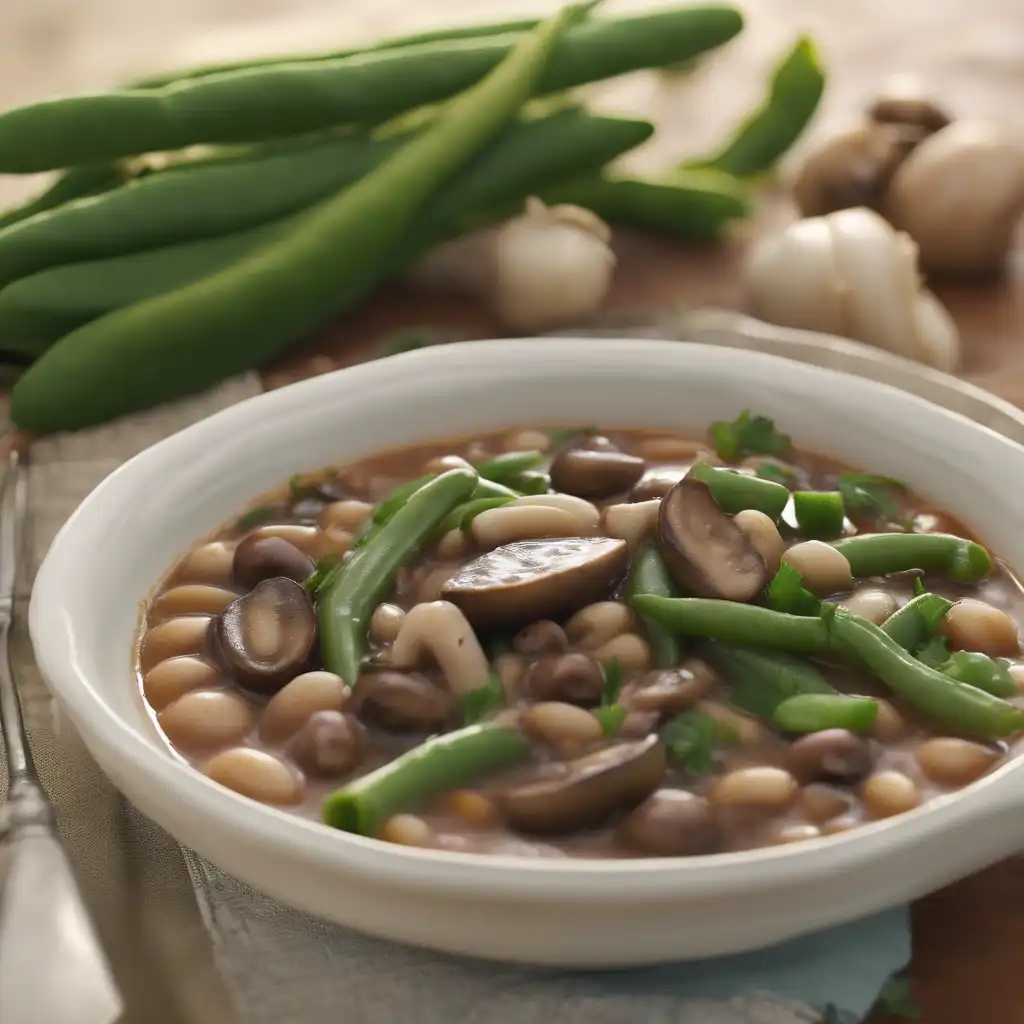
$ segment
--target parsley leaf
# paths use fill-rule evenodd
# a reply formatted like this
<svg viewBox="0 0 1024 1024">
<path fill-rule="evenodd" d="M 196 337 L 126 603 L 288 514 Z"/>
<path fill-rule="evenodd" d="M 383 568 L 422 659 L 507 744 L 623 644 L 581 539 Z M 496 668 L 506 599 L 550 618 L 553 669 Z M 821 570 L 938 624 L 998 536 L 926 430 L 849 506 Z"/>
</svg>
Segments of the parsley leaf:
<svg viewBox="0 0 1024 1024">
<path fill-rule="evenodd" d="M 920 1011 L 915 1002 L 911 993 L 909 980 L 904 978 L 891 978 L 885 985 L 876 1002 L 875 1009 L 900 1018 L 916 1020 L 920 1018 Z"/>
<path fill-rule="evenodd" d="M 236 522 L 236 529 L 246 531 L 273 519 L 276 513 L 275 508 L 269 505 L 254 507 L 242 515 Z"/>
<path fill-rule="evenodd" d="M 790 489 L 794 489 L 799 483 L 796 473 L 792 470 L 766 462 L 761 465 L 757 470 L 757 476 L 764 479 L 783 485 Z"/>
<path fill-rule="evenodd" d="M 303 582 L 303 586 L 310 595 L 316 595 L 324 586 L 328 579 L 333 577 L 335 569 L 341 564 L 341 556 L 336 553 L 329 553 L 318 561 L 314 572 Z"/>
<path fill-rule="evenodd" d="M 759 454 L 778 456 L 786 455 L 790 447 L 790 438 L 777 430 L 773 421 L 766 417 L 752 415 L 747 408 L 732 422 L 719 421 L 712 424 L 710 430 L 718 456 L 726 462 L 733 463 L 748 455 Z"/>
<path fill-rule="evenodd" d="M 921 596 L 928 593 L 927 589 L 924 585 L 920 576 L 916 576 L 914 582 L 914 596 Z"/>
<path fill-rule="evenodd" d="M 768 586 L 768 604 L 773 610 L 797 615 L 816 616 L 820 614 L 821 602 L 804 587 L 803 575 L 784 561 Z"/>
<path fill-rule="evenodd" d="M 618 733 L 627 715 L 626 707 L 616 704 L 595 708 L 592 713 L 601 726 L 606 737 L 613 737 Z"/>
<path fill-rule="evenodd" d="M 505 700 L 504 689 L 500 679 L 496 674 L 492 674 L 488 682 L 482 686 L 463 694 L 461 704 L 464 721 L 468 726 L 479 722 L 503 705 Z"/>
<path fill-rule="evenodd" d="M 950 652 L 947 639 L 943 636 L 935 636 L 922 645 L 915 653 L 915 657 L 924 664 L 934 668 L 939 668 L 949 660 Z"/>
<path fill-rule="evenodd" d="M 619 660 L 614 657 L 604 666 L 604 687 L 602 699 L 602 707 L 608 707 L 614 705 L 617 701 L 621 691 L 623 674 Z"/>
<path fill-rule="evenodd" d="M 681 713 L 669 721 L 661 733 L 669 758 L 688 770 L 697 774 L 709 774 L 714 770 L 713 749 L 716 743 L 734 743 L 738 741 L 738 736 L 733 728 L 705 713 L 692 711 Z"/>
<path fill-rule="evenodd" d="M 846 512 L 852 518 L 893 520 L 898 516 L 900 509 L 900 498 L 907 488 L 902 482 L 888 477 L 849 472 L 839 474 L 836 487 L 843 499 Z"/>
</svg>

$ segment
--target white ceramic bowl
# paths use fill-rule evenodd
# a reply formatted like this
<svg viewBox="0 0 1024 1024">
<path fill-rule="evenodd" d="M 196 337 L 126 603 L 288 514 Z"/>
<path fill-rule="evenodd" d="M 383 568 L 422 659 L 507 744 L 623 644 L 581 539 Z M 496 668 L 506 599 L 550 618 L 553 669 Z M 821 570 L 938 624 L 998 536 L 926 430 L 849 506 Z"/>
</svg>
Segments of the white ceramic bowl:
<svg viewBox="0 0 1024 1024">
<path fill-rule="evenodd" d="M 681 343 L 549 339 L 439 347 L 348 369 L 244 402 L 157 444 L 112 475 L 83 503 L 55 541 L 36 581 L 29 619 L 40 667 L 103 769 L 134 804 L 184 843 L 223 869 L 289 905 L 376 935 L 457 953 L 542 964 L 608 967 L 707 956 L 759 947 L 919 896 L 1019 849 L 1024 839 L 1024 760 L 1012 763 L 966 789 L 902 816 L 839 836 L 790 846 L 690 859 L 611 861 L 537 861 L 414 850 L 346 835 L 234 795 L 173 758 L 151 730 L 135 693 L 131 650 L 140 601 L 175 558 L 257 495 L 299 471 L 356 458 L 388 446 L 509 426 L 554 423 L 699 429 L 748 407 L 774 418 L 797 442 L 871 471 L 897 477 L 965 521 L 1010 564 L 1024 569 L 1024 539 L 1018 507 L 1024 448 L 966 419 L 884 385 L 759 353 Z"/>
</svg>

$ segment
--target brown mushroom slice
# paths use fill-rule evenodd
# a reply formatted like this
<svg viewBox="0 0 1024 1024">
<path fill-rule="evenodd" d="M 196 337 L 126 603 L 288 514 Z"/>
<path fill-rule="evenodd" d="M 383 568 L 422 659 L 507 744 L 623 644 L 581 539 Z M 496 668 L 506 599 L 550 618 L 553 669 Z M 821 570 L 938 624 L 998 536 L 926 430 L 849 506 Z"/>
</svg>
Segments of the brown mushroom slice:
<svg viewBox="0 0 1024 1024">
<path fill-rule="evenodd" d="M 588 499 L 601 499 L 629 490 L 644 475 L 645 463 L 643 459 L 611 448 L 598 450 L 580 447 L 566 449 L 559 453 L 553 461 L 550 470 L 552 485 L 557 491 Z"/>
<path fill-rule="evenodd" d="M 285 538 L 252 534 L 239 543 L 234 553 L 232 571 L 234 580 L 240 587 L 253 588 L 265 580 L 280 577 L 285 577 L 300 583 L 312 575 L 316 568 L 314 560 Z"/>
<path fill-rule="evenodd" d="M 387 731 L 400 732 L 429 732 L 442 729 L 451 723 L 457 709 L 455 697 L 419 673 L 384 670 L 362 674 L 354 690 L 347 707 L 367 722 Z"/>
<path fill-rule="evenodd" d="M 658 527 L 659 545 L 669 571 L 684 590 L 696 596 L 742 602 L 752 600 L 768 582 L 769 574 L 765 563 L 741 529 L 719 507 L 706 484 L 687 477 L 674 486 L 662 500 L 659 510 Z"/>
<path fill-rule="evenodd" d="M 660 785 L 666 769 L 666 751 L 656 735 L 639 741 L 614 745 L 565 764 L 560 773 L 513 787 L 499 796 L 498 802 L 507 824 L 521 832 L 538 835 L 557 835 L 599 825 L 617 810 L 630 810 L 646 799 Z"/>
<path fill-rule="evenodd" d="M 315 614 L 303 587 L 291 579 L 280 577 L 262 581 L 250 593 L 229 604 L 214 622 L 213 634 L 218 657 L 241 686 L 259 693 L 273 693 L 307 668 L 315 648 L 317 633 Z"/>
<path fill-rule="evenodd" d="M 610 538 L 571 537 L 551 539 L 533 539 L 503 545 L 468 562 L 442 586 L 441 597 L 459 607 L 473 626 L 480 628 L 511 627 L 544 618 L 556 619 L 568 615 L 582 607 L 606 598 L 626 572 L 629 560 L 628 546 L 625 541 Z"/>
</svg>

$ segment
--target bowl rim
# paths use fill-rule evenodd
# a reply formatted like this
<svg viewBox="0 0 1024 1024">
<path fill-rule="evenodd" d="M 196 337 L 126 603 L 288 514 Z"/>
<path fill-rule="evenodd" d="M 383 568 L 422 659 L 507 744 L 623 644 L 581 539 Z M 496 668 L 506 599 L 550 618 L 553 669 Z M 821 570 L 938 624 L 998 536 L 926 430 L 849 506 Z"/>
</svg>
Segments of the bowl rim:
<svg viewBox="0 0 1024 1024">
<path fill-rule="evenodd" d="M 797 366 L 810 379 L 847 379 L 889 393 L 908 409 L 925 407 L 1022 454 L 1024 447 L 966 416 L 888 384 L 766 352 L 693 342 L 622 338 L 549 338 L 465 342 L 420 350 L 344 368 L 244 400 L 163 439 L 118 467 L 85 498 L 56 536 L 37 575 L 30 602 L 29 627 L 36 659 L 46 681 L 90 738 L 113 749 L 152 785 L 165 789 L 237 834 L 259 832 L 258 839 L 286 856 L 313 859 L 329 867 L 344 867 L 376 881 L 399 887 L 433 887 L 514 899 L 545 894 L 567 899 L 600 897 L 611 902 L 660 898 L 667 887 L 690 891 L 746 886 L 782 885 L 808 875 L 838 874 L 857 863 L 935 838 L 952 825 L 988 816 L 1021 803 L 1013 777 L 1024 768 L 1024 758 L 1014 759 L 978 781 L 894 818 L 863 824 L 848 832 L 786 845 L 690 857 L 659 857 L 630 859 L 538 858 L 411 848 L 341 832 L 232 792 L 179 759 L 159 751 L 152 739 L 117 715 L 87 678 L 76 656 L 76 628 L 60 605 L 60 578 L 80 556 L 78 534 L 114 492 L 160 471 L 160 466 L 257 416 L 285 414 L 289 408 L 328 400 L 342 379 L 353 390 L 403 374 L 410 377 L 454 362 L 483 371 L 507 360 L 583 344 L 602 350 L 626 344 L 637 361 L 672 350 L 681 363 L 689 355 L 713 354 L 715 359 L 763 365 L 766 372 Z"/>
</svg>

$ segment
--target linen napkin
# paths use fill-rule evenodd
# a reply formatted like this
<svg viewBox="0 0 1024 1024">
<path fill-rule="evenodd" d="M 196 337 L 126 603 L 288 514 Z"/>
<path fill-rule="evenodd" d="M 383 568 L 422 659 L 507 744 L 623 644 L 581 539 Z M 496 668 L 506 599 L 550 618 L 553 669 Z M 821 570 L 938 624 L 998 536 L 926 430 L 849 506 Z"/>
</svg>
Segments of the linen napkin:
<svg viewBox="0 0 1024 1024">
<path fill-rule="evenodd" d="M 910 937 L 906 911 L 902 909 L 757 953 L 697 963 L 598 973 L 542 970 L 469 961 L 374 940 L 295 912 L 257 893 L 176 844 L 165 833 L 125 804 L 96 768 L 61 711 L 42 687 L 24 636 L 24 603 L 30 581 L 55 532 L 90 489 L 128 457 L 183 426 L 258 391 L 258 381 L 246 376 L 199 397 L 80 434 L 41 441 L 33 450 L 30 480 L 31 555 L 22 592 L 14 658 L 37 760 L 58 809 L 58 818 L 127 1000 L 126 1021 L 180 1024 L 320 1024 L 342 1020 L 349 1024 L 531 1024 L 537 1020 L 557 1024 L 808 1024 L 823 1020 L 853 1024 L 868 1011 L 887 979 L 908 961 Z M 219 981 L 227 982 L 234 1015 Z M 210 946 L 220 977 L 211 969 Z"/>
</svg>

